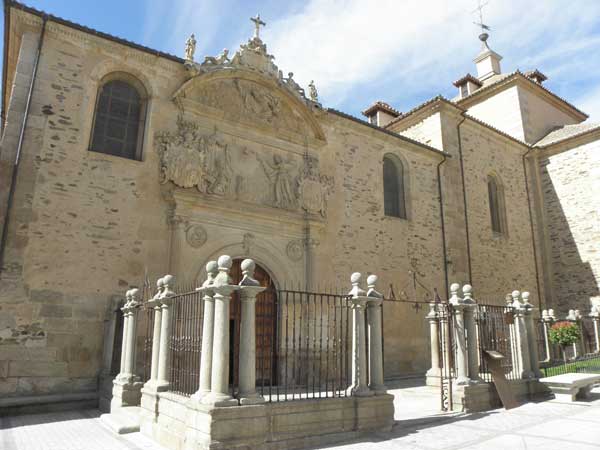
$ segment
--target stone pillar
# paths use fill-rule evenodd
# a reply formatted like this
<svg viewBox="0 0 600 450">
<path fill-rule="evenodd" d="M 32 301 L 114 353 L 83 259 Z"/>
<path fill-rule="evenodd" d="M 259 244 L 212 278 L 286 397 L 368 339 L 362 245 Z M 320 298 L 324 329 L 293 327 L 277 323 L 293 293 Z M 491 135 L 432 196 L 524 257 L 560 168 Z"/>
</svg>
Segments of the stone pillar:
<svg viewBox="0 0 600 450">
<path fill-rule="evenodd" d="M 206 266 L 207 278 L 201 287 L 196 290 L 203 293 L 204 308 L 203 317 L 202 342 L 200 367 L 199 388 L 192 397 L 196 400 L 200 400 L 206 395 L 210 393 L 211 387 L 211 379 L 213 346 L 214 322 L 214 302 L 212 286 L 216 275 L 218 271 L 218 266 L 216 261 L 209 261 Z"/>
<path fill-rule="evenodd" d="M 157 384 L 158 378 L 159 354 L 160 350 L 161 332 L 162 325 L 161 321 L 162 317 L 162 303 L 159 301 L 164 291 L 164 282 L 162 278 L 157 281 L 157 292 L 152 299 L 147 302 L 147 307 L 152 308 L 154 312 L 153 337 L 152 340 L 151 367 L 151 371 L 150 380 L 147 381 L 144 387 L 146 388 L 154 386 Z"/>
<path fill-rule="evenodd" d="M 519 300 L 520 292 L 516 290 L 512 292 L 513 305 L 515 316 L 515 329 L 516 345 L 517 349 L 516 354 L 516 359 L 519 369 L 517 375 L 519 378 L 526 379 L 532 378 L 533 374 L 531 370 L 531 364 L 525 315 L 526 308 L 523 307 Z"/>
<path fill-rule="evenodd" d="M 159 299 L 161 306 L 161 320 L 160 339 L 157 376 L 156 387 L 157 391 L 167 391 L 170 385 L 169 376 L 170 343 L 171 335 L 171 307 L 172 297 L 176 294 L 172 289 L 174 278 L 172 275 L 166 275 L 162 278 L 164 285 L 163 291 Z"/>
<path fill-rule="evenodd" d="M 121 349 L 120 366 L 120 370 L 117 376 L 118 379 L 125 379 L 126 365 L 127 341 L 128 330 L 129 324 L 129 303 L 131 299 L 130 290 L 128 290 L 126 294 L 126 298 L 125 303 L 121 310 L 123 314 L 122 346 Z"/>
<path fill-rule="evenodd" d="M 464 307 L 463 311 L 464 317 L 464 325 L 467 336 L 467 355 L 468 377 L 471 382 L 475 382 L 480 381 L 479 370 L 479 351 L 477 331 L 475 316 L 475 311 L 477 306 L 472 296 L 472 286 L 467 284 L 463 286 L 463 296 L 462 303 Z"/>
<path fill-rule="evenodd" d="M 232 397 L 229 392 L 229 374 L 230 316 L 230 306 L 231 294 L 240 288 L 236 285 L 233 285 L 229 272 L 232 265 L 232 258 L 226 254 L 218 258 L 218 273 L 213 284 L 214 300 L 215 300 L 213 345 L 211 379 L 211 392 L 203 398 L 203 403 L 215 406 L 233 406 L 238 404 L 237 400 Z"/>
<path fill-rule="evenodd" d="M 440 347 L 439 330 L 440 324 L 439 322 L 438 303 L 430 303 L 430 311 L 426 317 L 429 323 L 430 333 L 431 361 L 431 368 L 426 372 L 427 385 L 439 385 L 441 373 L 440 360 Z"/>
<path fill-rule="evenodd" d="M 136 348 L 137 326 L 137 312 L 141 304 L 138 299 L 139 291 L 138 289 L 132 289 L 130 292 L 131 298 L 128 309 L 129 321 L 126 338 L 127 338 L 125 364 L 125 377 L 132 380 L 135 376 L 135 362 Z"/>
<path fill-rule="evenodd" d="M 358 286 L 362 275 L 356 271 L 351 277 L 352 288 L 348 295 L 351 296 L 352 322 L 353 326 L 352 333 L 352 384 L 348 389 L 348 394 L 354 396 L 361 397 L 373 395 L 373 392 L 368 388 L 367 371 L 366 343 L 365 314 L 366 304 L 369 299 L 366 295 L 365 291 Z"/>
<path fill-rule="evenodd" d="M 382 340 L 382 315 L 383 295 L 374 289 L 378 278 L 376 275 L 370 275 L 367 279 L 368 288 L 367 295 L 368 299 L 367 304 L 367 318 L 369 338 L 369 388 L 377 395 L 381 395 L 386 393 L 387 389 L 384 383 L 383 353 Z"/>
<path fill-rule="evenodd" d="M 135 350 L 136 340 L 136 311 L 140 304 L 138 300 L 139 289 L 130 289 L 126 294 L 126 303 L 123 308 L 124 316 L 124 322 L 123 339 L 121 363 L 121 371 L 113 382 L 112 397 L 110 405 L 111 414 L 124 407 L 135 406 L 140 405 L 141 391 L 142 384 L 134 373 Z"/>
<path fill-rule="evenodd" d="M 575 311 L 576 310 L 569 310 L 566 320 L 578 326 L 579 326 L 577 315 Z M 573 343 L 572 345 L 573 353 L 573 359 L 577 358 L 578 356 L 578 350 L 577 343 Z"/>
<path fill-rule="evenodd" d="M 466 335 L 465 331 L 464 312 L 466 305 L 462 305 L 462 299 L 458 297 L 459 284 L 455 283 L 450 286 L 451 292 L 450 304 L 452 304 L 454 319 L 454 338 L 456 345 L 456 379 L 457 385 L 468 385 L 470 382 L 468 375 L 468 364 Z"/>
<path fill-rule="evenodd" d="M 592 318 L 593 322 L 595 341 L 595 352 L 600 354 L 600 306 L 592 306 L 592 310 L 589 316 Z"/>
<path fill-rule="evenodd" d="M 552 319 L 549 314 L 548 310 L 542 310 L 542 322 L 544 338 L 544 346 L 546 354 L 546 358 L 540 362 L 546 363 L 552 361 L 553 357 L 552 350 L 549 339 L 549 329 L 552 324 Z"/>
<path fill-rule="evenodd" d="M 535 378 L 540 378 L 543 376 L 540 370 L 538 346 L 537 341 L 537 332 L 534 321 L 534 315 L 535 309 L 529 301 L 530 293 L 526 291 L 522 293 L 522 304 L 528 340 L 528 350 L 530 361 L 530 368 L 532 373 Z"/>
<path fill-rule="evenodd" d="M 240 288 L 241 312 L 239 367 L 239 392 L 240 404 L 244 405 L 249 404 L 255 404 L 264 402 L 264 398 L 256 392 L 256 329 L 255 325 L 256 319 L 255 306 L 257 294 L 265 290 L 258 281 L 253 278 L 255 267 L 254 261 L 250 259 L 245 259 L 241 264 L 243 278 L 239 284 Z"/>
</svg>

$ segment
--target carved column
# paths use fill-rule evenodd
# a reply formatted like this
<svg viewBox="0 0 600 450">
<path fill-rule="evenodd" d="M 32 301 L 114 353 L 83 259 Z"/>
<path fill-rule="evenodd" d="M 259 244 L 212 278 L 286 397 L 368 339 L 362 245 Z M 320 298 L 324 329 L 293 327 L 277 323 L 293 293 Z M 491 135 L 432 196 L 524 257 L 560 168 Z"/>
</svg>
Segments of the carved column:
<svg viewBox="0 0 600 450">
<path fill-rule="evenodd" d="M 120 365 L 120 370 L 117 379 L 125 379 L 126 367 L 127 340 L 129 324 L 129 303 L 131 300 L 130 290 L 128 290 L 126 294 L 126 298 L 124 306 L 121 309 L 123 316 L 122 344 L 121 350 Z"/>
<path fill-rule="evenodd" d="M 479 373 L 479 352 L 477 330 L 475 318 L 475 311 L 477 306 L 472 296 L 472 286 L 467 284 L 463 286 L 463 296 L 462 303 L 464 307 L 463 311 L 464 315 L 464 324 L 467 337 L 467 356 L 468 376 L 471 382 L 476 382 L 480 380 Z"/>
<path fill-rule="evenodd" d="M 218 266 L 216 261 L 209 261 L 206 266 L 207 278 L 203 284 L 198 290 L 203 293 L 204 308 L 200 370 L 200 377 L 198 390 L 192 397 L 198 401 L 211 392 L 211 380 L 213 349 L 214 319 L 214 292 L 212 289 L 215 277 L 218 271 Z"/>
<path fill-rule="evenodd" d="M 428 385 L 439 385 L 440 381 L 441 368 L 440 367 L 440 357 L 439 322 L 438 303 L 430 303 L 430 311 L 426 317 L 429 323 L 430 333 L 431 361 L 431 367 L 426 374 Z"/>
<path fill-rule="evenodd" d="M 527 308 L 523 308 L 523 305 L 519 302 L 520 292 L 516 290 L 512 292 L 513 304 L 515 315 L 515 328 L 517 351 L 517 358 L 519 370 L 518 376 L 523 379 L 528 379 L 534 376 L 531 370 L 531 360 L 529 352 L 528 336 L 527 331 L 525 315 Z"/>
<path fill-rule="evenodd" d="M 161 323 L 159 353 L 157 379 L 156 386 L 157 390 L 162 391 L 166 390 L 170 387 L 169 372 L 170 345 L 171 337 L 171 307 L 172 297 L 176 294 L 172 289 L 174 278 L 172 275 L 166 275 L 162 278 L 164 285 L 164 289 L 162 294 L 159 298 L 161 305 Z"/>
<path fill-rule="evenodd" d="M 243 277 L 240 283 L 241 317 L 240 337 L 239 392 L 240 404 L 255 404 L 264 402 L 264 398 L 256 392 L 256 330 L 255 325 L 256 319 L 255 306 L 257 294 L 265 290 L 258 281 L 253 278 L 255 267 L 254 261 L 250 259 L 245 259 L 241 265 Z"/>
<path fill-rule="evenodd" d="M 160 350 L 162 309 L 162 304 L 160 300 L 164 290 L 164 282 L 162 278 L 157 281 L 157 292 L 151 300 L 147 302 L 147 307 L 152 308 L 154 313 L 153 336 L 152 340 L 151 371 L 150 380 L 146 383 L 145 388 L 156 385 L 158 378 L 159 354 Z"/>
<path fill-rule="evenodd" d="M 456 379 L 457 385 L 468 385 L 470 381 L 468 375 L 468 362 L 466 336 L 464 317 L 464 310 L 466 306 L 462 304 L 462 299 L 458 297 L 459 284 L 455 283 L 450 286 L 451 292 L 451 296 L 450 303 L 452 304 L 454 313 L 454 334 L 456 346 Z"/>
<path fill-rule="evenodd" d="M 552 324 L 553 320 L 549 314 L 548 310 L 542 310 L 542 323 L 544 338 L 544 345 L 546 356 L 542 362 L 546 363 L 552 361 L 553 357 L 552 350 L 549 339 L 549 329 Z"/>
<path fill-rule="evenodd" d="M 367 304 L 367 318 L 369 338 L 369 388 L 377 395 L 385 394 L 387 389 L 384 383 L 383 353 L 382 340 L 382 315 L 383 295 L 374 288 L 377 281 L 377 275 L 370 275 L 367 279 L 368 288 L 367 295 L 368 299 Z"/>
<path fill-rule="evenodd" d="M 539 357 L 537 341 L 537 332 L 534 321 L 534 316 L 535 308 L 529 302 L 530 292 L 522 292 L 522 299 L 523 301 L 522 306 L 524 310 L 524 317 L 528 340 L 528 351 L 530 359 L 530 368 L 534 377 L 541 378 L 542 374 L 539 368 Z"/>
<path fill-rule="evenodd" d="M 138 300 L 139 290 L 133 288 L 130 292 L 131 298 L 128 309 L 129 319 L 129 323 L 127 333 L 126 355 L 125 362 L 125 377 L 129 380 L 133 380 L 135 376 L 135 360 L 136 348 L 137 326 L 137 314 L 140 304 Z"/>
<path fill-rule="evenodd" d="M 186 228 L 189 224 L 186 217 L 179 215 L 175 215 L 170 219 L 171 234 L 169 254 L 169 272 L 174 273 L 178 275 L 179 283 L 184 283 L 188 281 L 182 278 L 183 274 L 187 272 L 187 267 L 182 267 L 184 250 L 186 246 L 186 241 L 185 232 Z"/>
<path fill-rule="evenodd" d="M 213 289 L 215 302 L 213 346 L 211 380 L 211 392 L 203 398 L 203 403 L 209 404 L 215 406 L 233 406 L 239 403 L 232 397 L 229 392 L 229 376 L 230 330 L 230 306 L 231 294 L 240 288 L 233 284 L 229 275 L 229 271 L 232 265 L 232 260 L 230 256 L 222 255 L 218 260 L 218 273 L 213 284 Z"/>
<path fill-rule="evenodd" d="M 352 335 L 352 384 L 348 389 L 348 394 L 354 396 L 360 397 L 373 395 L 373 392 L 368 388 L 367 371 L 365 316 L 366 303 L 369 299 L 366 295 L 365 291 L 358 286 L 361 278 L 361 274 L 357 272 L 352 274 L 351 281 L 353 287 L 349 294 L 351 296 L 352 322 L 353 326 Z"/>
</svg>

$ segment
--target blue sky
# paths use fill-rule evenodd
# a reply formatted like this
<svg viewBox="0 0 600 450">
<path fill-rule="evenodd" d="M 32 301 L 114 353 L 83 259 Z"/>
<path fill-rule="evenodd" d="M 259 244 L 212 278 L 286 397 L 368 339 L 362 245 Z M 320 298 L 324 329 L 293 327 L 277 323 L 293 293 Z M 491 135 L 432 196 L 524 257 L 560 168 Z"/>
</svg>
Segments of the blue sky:
<svg viewBox="0 0 600 450">
<path fill-rule="evenodd" d="M 403 112 L 438 94 L 453 97 L 456 89 L 450 83 L 468 72 L 476 73 L 472 59 L 479 52 L 478 29 L 471 23 L 478 18 L 472 12 L 477 4 L 475 0 L 278 0 L 243 1 L 239 0 L 28 0 L 26 4 L 64 18 L 153 48 L 182 56 L 185 39 L 193 31 L 198 42 L 196 59 L 218 54 L 224 47 L 233 51 L 252 34 L 252 25 L 248 18 L 259 12 L 267 24 L 262 37 L 283 73 L 293 71 L 297 80 L 305 86 L 314 78 L 323 104 L 355 115 L 375 100 L 384 100 Z M 490 46 L 504 57 L 502 64 L 503 71 L 538 69 L 550 77 L 545 86 L 590 114 L 593 121 L 600 121 L 600 0 L 491 0 L 484 10 L 484 21 L 492 27 Z"/>
</svg>

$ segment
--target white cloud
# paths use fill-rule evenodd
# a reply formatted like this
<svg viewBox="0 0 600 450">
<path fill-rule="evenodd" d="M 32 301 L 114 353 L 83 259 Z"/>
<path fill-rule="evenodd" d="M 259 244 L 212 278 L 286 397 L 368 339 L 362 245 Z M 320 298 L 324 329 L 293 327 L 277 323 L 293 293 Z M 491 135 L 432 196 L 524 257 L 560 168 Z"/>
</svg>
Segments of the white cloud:
<svg viewBox="0 0 600 450">
<path fill-rule="evenodd" d="M 448 91 L 451 81 L 475 69 L 472 59 L 478 50 L 477 30 L 472 23 L 475 18 L 470 12 L 476 3 L 472 0 L 403 0 L 379 0 L 375 2 L 360 0 L 310 0 L 301 11 L 271 21 L 265 31 L 265 40 L 283 72 L 294 71 L 298 80 L 305 85 L 313 78 L 328 105 L 347 104 L 362 91 L 377 91 L 382 100 L 403 101 L 425 92 L 433 94 Z M 575 55 L 591 49 L 593 43 L 584 41 L 594 28 L 594 19 L 600 15 L 600 2 L 579 0 L 575 9 L 571 0 L 557 0 L 540 2 L 536 0 L 491 1 L 486 15 L 492 27 L 490 46 L 505 56 L 505 69 L 513 70 L 521 64 L 541 64 L 546 73 Z M 595 66 L 597 72 L 599 63 L 592 59 L 581 64 Z"/>
<path fill-rule="evenodd" d="M 575 102 L 580 109 L 590 115 L 588 122 L 596 122 L 600 123 L 600 79 L 595 87 L 589 91 Z"/>
</svg>

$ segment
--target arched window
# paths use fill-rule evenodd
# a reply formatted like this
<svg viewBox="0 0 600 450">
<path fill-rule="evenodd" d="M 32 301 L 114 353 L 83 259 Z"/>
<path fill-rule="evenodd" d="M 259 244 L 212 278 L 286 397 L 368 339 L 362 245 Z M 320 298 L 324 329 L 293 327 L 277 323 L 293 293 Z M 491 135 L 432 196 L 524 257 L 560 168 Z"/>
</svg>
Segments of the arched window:
<svg viewBox="0 0 600 450">
<path fill-rule="evenodd" d="M 488 188 L 489 204 L 491 221 L 492 231 L 496 233 L 504 234 L 506 231 L 506 227 L 503 192 L 501 185 L 494 175 L 488 175 Z"/>
<path fill-rule="evenodd" d="M 386 216 L 398 217 L 405 219 L 407 218 L 406 210 L 404 178 L 404 168 L 402 163 L 399 159 L 385 156 L 383 160 L 383 173 L 384 195 L 384 212 Z"/>
<path fill-rule="evenodd" d="M 132 76 L 125 74 L 112 74 L 103 81 L 98 90 L 91 139 L 90 150 L 93 151 L 131 159 L 141 160 L 146 98 L 145 90 L 139 81 L 135 80 Z"/>
</svg>

